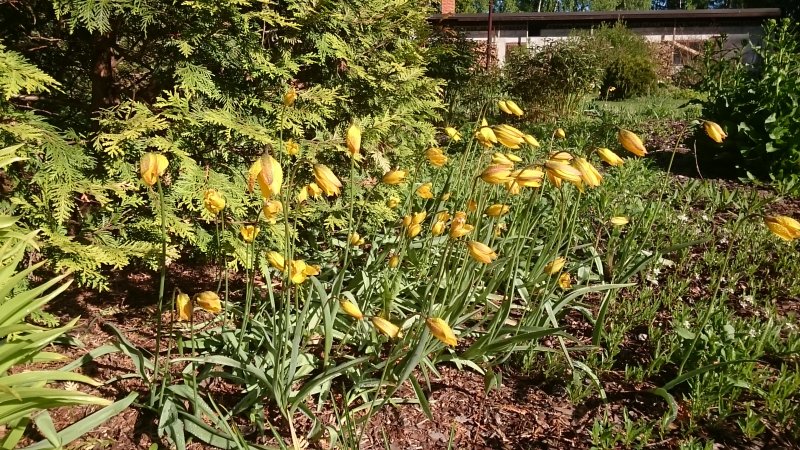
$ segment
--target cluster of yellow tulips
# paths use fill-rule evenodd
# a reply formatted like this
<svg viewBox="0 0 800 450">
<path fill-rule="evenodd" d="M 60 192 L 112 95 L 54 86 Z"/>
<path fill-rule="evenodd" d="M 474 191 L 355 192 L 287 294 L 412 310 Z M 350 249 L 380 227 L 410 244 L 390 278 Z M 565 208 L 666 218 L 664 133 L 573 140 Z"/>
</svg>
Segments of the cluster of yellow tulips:
<svg viewBox="0 0 800 450">
<path fill-rule="evenodd" d="M 542 147 L 535 137 L 507 124 L 491 125 L 483 118 L 473 135 L 476 142 L 485 149 L 491 149 L 490 162 L 478 175 L 479 179 L 491 185 L 503 185 L 510 195 L 519 195 L 523 188 L 540 188 L 546 180 L 558 189 L 565 182 L 574 185 L 582 192 L 585 186 L 593 189 L 601 184 L 603 176 L 588 159 L 565 151 L 553 152 L 536 164 L 523 164 L 523 158 L 511 152 L 527 146 L 535 150 Z M 263 199 L 263 216 L 272 224 L 286 211 L 281 198 L 284 176 L 283 168 L 273 156 L 267 153 L 254 162 L 247 172 L 248 188 L 252 193 L 257 183 Z M 430 225 L 430 234 L 435 237 L 447 234 L 450 239 L 457 240 L 468 237 L 476 227 L 467 221 L 468 211 L 476 211 L 477 203 L 470 198 L 463 209 L 452 214 L 447 210 L 435 212 Z M 313 181 L 299 187 L 294 199 L 299 204 L 309 199 L 341 195 L 342 183 L 329 167 L 322 164 L 313 164 Z M 274 250 L 265 254 L 270 266 L 282 273 L 291 283 L 298 285 L 320 273 L 320 267 L 300 259 L 285 260 L 284 255 Z M 175 301 L 180 320 L 188 320 L 195 305 L 213 313 L 221 311 L 219 296 L 209 290 L 193 297 L 180 293 Z M 147 186 L 154 186 L 169 167 L 167 157 L 158 153 L 146 153 L 140 160 L 141 177 Z M 785 216 L 767 216 L 765 221 L 770 230 L 787 241 L 800 238 L 800 222 Z M 490 264 L 498 258 L 497 252 L 484 242 L 467 238 L 464 242 L 468 256 L 480 264 Z M 423 210 L 403 216 L 401 232 L 409 241 L 421 235 L 428 212 Z M 455 334 L 442 318 L 426 318 L 426 324 L 433 335 L 448 346 L 456 346 Z M 647 151 L 641 139 L 629 130 L 619 129 L 618 142 L 627 151 L 639 157 L 645 156 Z M 346 131 L 345 141 L 347 152 L 354 161 L 361 161 L 361 129 L 353 123 Z M 226 208 L 225 196 L 211 187 L 203 193 L 202 205 L 214 217 Z M 571 288 L 570 274 L 562 271 L 567 260 L 560 257 L 547 264 L 544 270 L 549 275 L 558 277 L 558 284 L 565 289 Z M 381 182 L 389 186 L 398 186 L 408 181 L 411 172 L 395 167 L 382 175 Z M 384 317 L 373 316 L 370 321 L 377 331 L 391 338 L 399 337 L 400 329 Z M 430 147 L 423 155 L 434 168 L 446 167 L 450 159 L 441 147 Z M 625 161 L 610 149 L 602 147 L 594 150 L 599 159 L 610 166 L 621 166 Z M 259 231 L 258 224 L 242 224 L 239 229 L 243 242 L 253 245 Z M 488 217 L 498 218 L 509 213 L 511 207 L 505 203 L 495 203 L 487 206 L 483 212 Z M 721 142 L 727 136 L 718 125 L 709 121 L 702 121 L 705 131 L 715 142 Z M 420 199 L 430 200 L 435 198 L 433 182 L 423 182 L 413 191 Z M 358 320 L 364 319 L 364 315 L 356 304 L 342 299 L 339 304 L 344 313 Z M 503 99 L 497 105 L 503 113 L 517 117 L 525 113 L 512 101 Z M 365 239 L 352 229 L 346 241 L 355 248 L 365 245 Z M 454 127 L 445 127 L 444 132 L 452 142 L 460 142 L 463 136 Z M 283 102 L 286 107 L 292 107 L 298 94 L 291 88 L 284 96 Z M 393 269 L 400 265 L 401 256 L 394 252 L 389 255 L 388 268 Z M 300 147 L 290 139 L 284 146 L 289 155 L 297 155 Z M 629 219 L 619 215 L 608 222 L 615 227 L 625 226 Z M 392 196 L 385 201 L 388 208 L 398 208 L 402 199 Z M 553 134 L 554 138 L 566 140 L 566 132 L 559 127 Z M 504 224 L 496 224 L 495 235 L 502 231 Z M 496 145 L 503 147 L 506 151 L 494 151 Z M 439 198 L 446 201 L 451 195 L 447 193 Z"/>
</svg>

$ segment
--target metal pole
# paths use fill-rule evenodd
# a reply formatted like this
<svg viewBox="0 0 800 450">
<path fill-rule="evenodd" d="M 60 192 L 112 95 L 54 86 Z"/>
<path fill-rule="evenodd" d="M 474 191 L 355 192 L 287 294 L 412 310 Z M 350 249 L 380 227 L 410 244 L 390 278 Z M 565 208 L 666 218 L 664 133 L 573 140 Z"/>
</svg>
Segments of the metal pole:
<svg viewBox="0 0 800 450">
<path fill-rule="evenodd" d="M 492 26 L 493 10 L 494 0 L 489 0 L 488 26 L 487 38 L 486 51 L 486 70 L 490 69 L 491 53 L 491 48 L 493 29 L 492 31 Z"/>
</svg>

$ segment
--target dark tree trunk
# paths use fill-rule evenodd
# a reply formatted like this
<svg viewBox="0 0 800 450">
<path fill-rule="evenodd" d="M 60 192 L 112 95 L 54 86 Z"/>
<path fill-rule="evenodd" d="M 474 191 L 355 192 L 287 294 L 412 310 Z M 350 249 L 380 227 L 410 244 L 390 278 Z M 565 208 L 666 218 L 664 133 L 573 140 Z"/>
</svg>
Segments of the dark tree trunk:
<svg viewBox="0 0 800 450">
<path fill-rule="evenodd" d="M 119 104 L 120 100 L 118 88 L 115 81 L 116 56 L 114 48 L 116 43 L 116 36 L 111 32 L 106 33 L 93 33 L 94 55 L 94 59 L 91 77 L 92 87 L 92 111 L 95 115 L 100 109 L 110 107 Z"/>
</svg>

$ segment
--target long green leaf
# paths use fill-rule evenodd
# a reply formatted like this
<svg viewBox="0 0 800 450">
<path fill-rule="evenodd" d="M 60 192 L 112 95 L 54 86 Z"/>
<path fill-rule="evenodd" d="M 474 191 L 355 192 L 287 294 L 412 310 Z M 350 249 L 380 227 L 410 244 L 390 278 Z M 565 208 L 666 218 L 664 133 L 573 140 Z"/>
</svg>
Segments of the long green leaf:
<svg viewBox="0 0 800 450">
<path fill-rule="evenodd" d="M 58 432 L 58 437 L 64 446 L 68 445 L 125 410 L 133 403 L 138 396 L 138 393 L 131 393 L 126 397 L 90 415 Z M 49 448 L 49 443 L 46 441 L 41 441 L 22 450 L 41 450 Z"/>
</svg>

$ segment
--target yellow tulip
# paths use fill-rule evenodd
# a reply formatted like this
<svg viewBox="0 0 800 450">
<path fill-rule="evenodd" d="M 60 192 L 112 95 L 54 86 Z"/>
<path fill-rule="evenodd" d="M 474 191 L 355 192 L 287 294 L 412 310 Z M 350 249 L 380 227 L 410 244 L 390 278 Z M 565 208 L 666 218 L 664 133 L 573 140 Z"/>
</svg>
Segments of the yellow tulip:
<svg viewBox="0 0 800 450">
<path fill-rule="evenodd" d="M 426 152 L 426 156 L 428 160 L 433 166 L 438 167 L 443 167 L 447 162 L 448 158 L 443 152 L 441 148 L 435 147 L 431 147 Z"/>
<path fill-rule="evenodd" d="M 293 106 L 296 100 L 297 96 L 297 94 L 295 88 L 290 86 L 290 87 L 284 95 L 283 100 L 283 102 L 284 106 L 289 107 Z"/>
<path fill-rule="evenodd" d="M 225 200 L 223 196 L 215 189 L 207 189 L 204 193 L 203 203 L 206 210 L 207 210 L 213 215 L 217 215 L 225 206 Z"/>
<path fill-rule="evenodd" d="M 727 135 L 717 123 L 709 121 L 703 121 L 703 126 L 706 133 L 711 139 L 717 143 L 722 143 L 727 136 Z"/>
<path fill-rule="evenodd" d="M 425 211 L 422 211 L 418 212 L 413 215 L 411 223 L 414 224 L 420 224 L 424 221 L 427 216 L 427 212 Z"/>
<path fill-rule="evenodd" d="M 564 130 L 561 128 L 557 128 L 555 131 L 555 137 L 559 139 L 565 139 L 566 137 L 565 130 Z"/>
<path fill-rule="evenodd" d="M 275 219 L 283 212 L 283 207 L 282 203 L 278 200 L 269 200 L 264 203 L 262 209 L 265 217 L 267 221 L 271 223 L 275 223 Z"/>
<path fill-rule="evenodd" d="M 564 162 L 555 160 L 548 160 L 545 164 L 545 168 L 548 175 L 551 175 L 555 178 L 569 182 L 578 185 L 580 185 L 582 181 L 582 175 L 579 170 Z"/>
<path fill-rule="evenodd" d="M 567 272 L 565 272 L 560 275 L 558 280 L 558 284 L 561 288 L 565 290 L 570 289 L 572 285 L 571 278 L 570 274 Z"/>
<path fill-rule="evenodd" d="M 765 223 L 771 232 L 786 241 L 791 241 L 800 238 L 800 222 L 790 217 L 781 215 L 767 215 L 764 219 Z"/>
<path fill-rule="evenodd" d="M 240 228 L 240 233 L 243 240 L 247 243 L 252 243 L 259 232 L 259 227 L 252 225 L 245 225 Z"/>
<path fill-rule="evenodd" d="M 539 166 L 529 166 L 520 170 L 514 174 L 514 179 L 520 186 L 527 187 L 540 187 L 544 176 L 544 173 Z"/>
<path fill-rule="evenodd" d="M 513 115 L 513 113 L 508 107 L 506 101 L 502 100 L 498 101 L 498 107 L 501 111 L 510 115 Z"/>
<path fill-rule="evenodd" d="M 584 183 L 590 187 L 596 187 L 601 184 L 602 176 L 585 158 L 577 157 L 573 163 L 575 167 L 579 170 L 582 179 Z"/>
<path fill-rule="evenodd" d="M 313 182 L 306 186 L 307 194 L 311 197 L 315 198 L 319 198 L 323 193 L 323 191 L 319 186 L 317 183 Z"/>
<path fill-rule="evenodd" d="M 220 297 L 216 293 L 212 291 L 205 291 L 195 295 L 195 301 L 197 305 L 207 311 L 215 314 L 221 312 L 222 309 Z"/>
<path fill-rule="evenodd" d="M 505 214 L 509 212 L 510 208 L 508 205 L 500 204 L 493 204 L 485 209 L 485 214 L 491 217 L 498 217 Z"/>
<path fill-rule="evenodd" d="M 411 224 L 413 219 L 411 215 L 405 215 L 402 220 L 402 223 L 403 227 L 409 227 Z"/>
<path fill-rule="evenodd" d="M 424 199 L 433 199 L 434 197 L 432 190 L 432 183 L 428 182 L 423 184 L 416 189 L 416 194 L 420 197 Z"/>
<path fill-rule="evenodd" d="M 256 183 L 262 167 L 260 158 L 259 160 L 254 161 L 248 170 L 248 192 L 252 193 Z"/>
<path fill-rule="evenodd" d="M 523 137 L 526 143 L 536 148 L 537 148 L 541 147 L 538 141 L 535 137 L 529 134 L 525 134 Z"/>
<path fill-rule="evenodd" d="M 437 213 L 436 218 L 433 223 L 431 227 L 431 234 L 434 236 L 439 236 L 443 234 L 446 226 L 446 222 L 449 220 L 450 216 L 449 212 L 445 211 Z"/>
<path fill-rule="evenodd" d="M 319 274 L 319 268 L 316 266 L 309 265 L 303 260 L 291 260 L 289 263 L 290 281 L 295 284 L 301 284 L 306 281 L 308 276 L 317 275 Z"/>
<path fill-rule="evenodd" d="M 269 251 L 266 256 L 268 263 L 274 268 L 282 272 L 285 270 L 285 261 L 284 257 L 281 253 L 274 251 Z"/>
<path fill-rule="evenodd" d="M 499 127 L 495 127 L 494 131 L 497 141 L 502 145 L 508 148 L 513 149 L 517 149 L 525 142 L 523 136 L 517 136 L 503 128 Z"/>
<path fill-rule="evenodd" d="M 513 166 L 515 161 L 512 161 L 505 153 L 497 152 L 492 155 L 491 163 L 494 165 Z"/>
<path fill-rule="evenodd" d="M 322 164 L 315 164 L 313 168 L 316 183 L 327 196 L 335 196 L 340 194 L 340 189 L 343 185 L 340 181 L 328 167 Z"/>
<path fill-rule="evenodd" d="M 553 275 L 559 273 L 563 268 L 566 262 L 566 259 L 562 257 L 558 257 L 547 264 L 544 268 L 545 273 L 549 275 Z"/>
<path fill-rule="evenodd" d="M 506 100 L 506 104 L 513 114 L 517 116 L 522 116 L 524 113 L 522 109 L 514 102 L 511 100 Z"/>
<path fill-rule="evenodd" d="M 394 338 L 398 337 L 400 330 L 401 329 L 389 321 L 380 317 L 375 316 L 370 319 L 372 323 L 378 331 L 390 338 L 394 339 Z"/>
<path fill-rule="evenodd" d="M 503 165 L 493 164 L 484 169 L 480 176 L 482 180 L 490 184 L 502 184 L 506 182 L 509 178 L 512 170 L 509 166 Z"/>
<path fill-rule="evenodd" d="M 462 222 L 458 222 L 454 220 L 451 224 L 449 235 L 451 238 L 456 239 L 467 235 L 471 233 L 474 229 L 473 225 Z"/>
<path fill-rule="evenodd" d="M 396 197 L 390 197 L 386 202 L 386 206 L 392 209 L 396 208 L 399 204 L 400 203 L 400 199 Z"/>
<path fill-rule="evenodd" d="M 269 154 L 265 154 L 260 159 L 260 169 L 258 173 L 257 179 L 262 195 L 265 199 L 269 199 L 273 196 L 277 196 L 279 195 L 283 180 L 283 171 L 278 161 Z"/>
<path fill-rule="evenodd" d="M 426 319 L 427 326 L 431 333 L 435 337 L 446 345 L 453 347 L 457 346 L 457 340 L 452 330 L 444 319 L 434 317 Z"/>
<path fill-rule="evenodd" d="M 359 246 L 363 245 L 366 241 L 356 232 L 352 232 L 348 237 L 348 243 L 352 246 Z"/>
<path fill-rule="evenodd" d="M 297 155 L 299 152 L 300 148 L 299 144 L 298 144 L 291 139 L 284 143 L 284 149 L 288 155 Z"/>
<path fill-rule="evenodd" d="M 484 118 L 478 131 L 478 132 L 483 140 L 492 144 L 496 143 L 498 142 L 495 134 L 491 127 L 489 127 L 487 122 Z"/>
<path fill-rule="evenodd" d="M 469 241 L 467 244 L 469 253 L 472 258 L 476 261 L 484 264 L 488 264 L 495 260 L 498 256 L 491 248 L 484 244 L 480 242 L 476 241 Z"/>
<path fill-rule="evenodd" d="M 625 129 L 620 129 L 618 135 L 619 143 L 628 151 L 637 156 L 643 157 L 648 153 L 641 139 L 634 133 Z"/>
<path fill-rule="evenodd" d="M 400 257 L 397 255 L 392 255 L 389 259 L 388 266 L 393 269 L 398 267 L 400 264 Z"/>
<path fill-rule="evenodd" d="M 361 143 L 361 130 L 354 124 L 348 128 L 346 138 L 346 144 L 348 149 L 348 153 L 353 157 L 354 157 L 360 153 Z"/>
<path fill-rule="evenodd" d="M 406 234 L 409 239 L 413 239 L 415 237 L 419 235 L 422 229 L 421 225 L 419 224 L 411 223 L 406 230 Z"/>
<path fill-rule="evenodd" d="M 307 186 L 302 186 L 295 197 L 295 199 L 298 203 L 302 203 L 308 199 L 308 191 L 306 187 Z"/>
<path fill-rule="evenodd" d="M 178 316 L 179 321 L 187 320 L 191 320 L 193 310 L 191 301 L 189 295 L 183 293 L 179 293 L 176 298 L 176 308 Z"/>
<path fill-rule="evenodd" d="M 346 314 L 358 320 L 362 320 L 364 316 L 359 307 L 354 303 L 350 301 L 342 299 L 339 302 L 342 309 Z"/>
<path fill-rule="evenodd" d="M 467 202 L 467 209 L 472 212 L 476 211 L 477 209 L 477 202 L 473 199 L 469 199 Z"/>
<path fill-rule="evenodd" d="M 509 195 L 519 195 L 521 192 L 521 187 L 518 182 L 514 179 L 509 179 L 504 185 Z"/>
<path fill-rule="evenodd" d="M 564 151 L 557 151 L 550 154 L 548 159 L 557 161 L 568 162 L 573 160 L 574 156 L 568 152 Z"/>
<path fill-rule="evenodd" d="M 619 166 L 623 164 L 624 160 L 608 148 L 598 148 L 597 151 L 598 154 L 603 161 L 612 166 Z"/>
<path fill-rule="evenodd" d="M 455 128 L 451 127 L 446 127 L 445 130 L 446 133 L 451 140 L 457 142 L 461 140 L 461 135 Z"/>
<path fill-rule="evenodd" d="M 402 183 L 405 179 L 408 174 L 408 172 L 398 169 L 394 169 L 396 170 L 391 170 L 385 174 L 382 178 L 382 183 L 389 185 L 397 185 Z"/>
<path fill-rule="evenodd" d="M 437 221 L 436 221 L 432 224 L 431 229 L 431 235 L 435 236 L 439 236 L 443 234 L 446 224 L 445 222 Z"/>
<path fill-rule="evenodd" d="M 140 162 L 140 174 L 144 182 L 149 186 L 155 185 L 158 180 L 165 172 L 168 166 L 168 159 L 162 154 L 149 152 L 142 155 Z"/>
<path fill-rule="evenodd" d="M 616 217 L 611 217 L 610 222 L 613 226 L 617 227 L 621 227 L 626 225 L 629 223 L 629 219 L 627 217 L 623 216 L 614 216 Z"/>
</svg>

